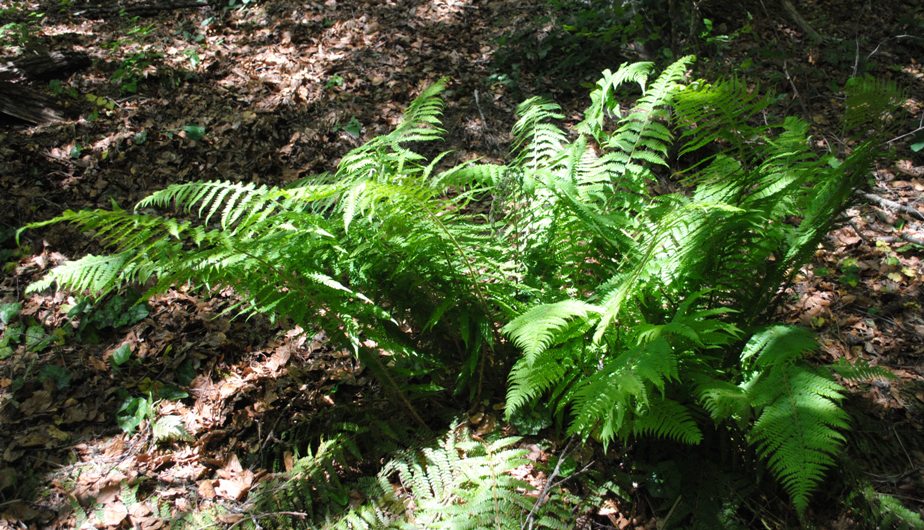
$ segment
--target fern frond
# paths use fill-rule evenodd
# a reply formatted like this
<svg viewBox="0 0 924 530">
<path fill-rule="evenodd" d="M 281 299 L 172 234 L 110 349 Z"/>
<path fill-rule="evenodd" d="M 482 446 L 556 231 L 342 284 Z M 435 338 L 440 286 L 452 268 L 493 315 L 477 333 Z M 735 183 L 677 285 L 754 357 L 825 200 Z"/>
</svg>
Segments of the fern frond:
<svg viewBox="0 0 924 530">
<path fill-rule="evenodd" d="M 591 304 L 575 300 L 566 300 L 560 302 L 536 306 L 508 323 L 503 330 L 524 353 L 529 363 L 554 343 L 557 334 L 566 329 L 570 322 L 576 319 L 587 319 L 591 315 L 600 313 L 602 309 Z"/>
<path fill-rule="evenodd" d="M 632 435 L 637 436 L 652 436 L 672 440 L 691 445 L 699 444 L 702 439 L 702 434 L 688 408 L 675 401 L 667 399 L 659 399 L 650 402 L 645 410 L 636 417 L 632 423 Z"/>
<path fill-rule="evenodd" d="M 904 92 L 893 81 L 867 76 L 863 77 L 851 77 L 845 85 L 846 105 L 844 115 L 844 126 L 845 132 L 851 132 L 865 135 L 870 129 L 881 135 L 889 127 L 884 127 L 889 112 L 898 106 L 904 99 Z"/>
<path fill-rule="evenodd" d="M 859 359 L 853 363 L 848 362 L 845 358 L 841 357 L 838 361 L 831 365 L 832 371 L 839 376 L 848 381 L 866 381 L 874 379 L 879 379 L 893 380 L 898 377 L 889 369 L 881 366 L 875 366 L 871 365 L 864 359 Z"/>
<path fill-rule="evenodd" d="M 135 207 L 136 210 L 151 208 L 166 208 L 171 206 L 180 211 L 193 213 L 207 224 L 214 215 L 219 214 L 220 227 L 227 229 L 239 225 L 246 226 L 263 221 L 275 213 L 292 209 L 297 202 L 305 204 L 331 197 L 338 189 L 331 187 L 305 186 L 289 190 L 283 189 L 224 181 L 210 181 L 175 184 L 154 193 L 140 201 Z"/>
<path fill-rule="evenodd" d="M 530 359 L 524 357 L 517 360 L 509 374 L 505 408 L 508 420 L 520 407 L 531 401 L 535 400 L 553 388 L 563 383 L 567 375 L 573 372 L 574 358 L 576 354 L 571 348 L 583 347 L 580 345 L 574 345 L 570 347 L 547 349 Z"/>
<path fill-rule="evenodd" d="M 599 371 L 577 382 L 578 387 L 571 398 L 574 410 L 569 432 L 586 437 L 598 432 L 604 447 L 623 431 L 626 420 L 634 417 L 638 408 L 642 410 L 649 404 L 653 390 L 663 391 L 667 382 L 678 380 L 677 359 L 668 342 L 663 338 L 659 338 L 604 361 Z M 684 429 L 679 426 L 665 426 L 669 429 Z"/>
<path fill-rule="evenodd" d="M 510 474 L 514 469 L 527 463 L 524 450 L 516 447 L 519 437 L 509 437 L 489 442 L 474 441 L 467 433 L 460 435 L 450 432 L 437 447 L 405 451 L 387 463 L 379 474 L 375 496 L 369 502 L 340 519 L 330 528 L 350 528 L 359 521 L 359 529 L 369 517 L 360 519 L 359 514 L 376 514 L 374 520 L 385 522 L 391 527 L 404 527 L 446 529 L 519 529 L 521 520 L 529 513 L 535 501 L 531 486 Z M 394 495 L 395 488 L 389 483 L 389 478 L 396 478 L 401 486 L 401 493 Z M 549 516 L 555 515 L 549 510 L 544 510 L 539 514 Z"/>
<path fill-rule="evenodd" d="M 448 82 L 448 78 L 441 78 L 436 82 L 429 85 L 414 99 L 404 112 L 400 121 L 392 133 L 386 136 L 392 141 L 398 143 L 435 141 L 441 139 L 444 131 L 441 126 L 441 117 L 444 103 L 440 96 L 445 89 Z"/>
<path fill-rule="evenodd" d="M 748 124 L 753 117 L 765 109 L 770 103 L 769 98 L 763 96 L 756 90 L 749 90 L 743 81 L 736 78 L 711 84 L 700 82 L 694 83 L 675 93 L 673 103 L 673 107 L 677 116 L 677 125 L 682 129 L 679 156 L 697 151 L 710 144 L 722 142 L 734 147 L 736 153 L 740 156 L 744 153 L 745 142 L 752 141 L 757 131 Z"/>
<path fill-rule="evenodd" d="M 123 272 L 123 268 L 129 256 L 123 254 L 119 254 L 103 256 L 95 256 L 90 254 L 75 261 L 69 261 L 52 269 L 41 279 L 29 285 L 26 291 L 28 293 L 40 292 L 54 285 L 60 289 L 80 293 L 90 293 L 99 298 L 120 285 L 120 277 Z"/>
<path fill-rule="evenodd" d="M 745 389 L 729 381 L 718 379 L 702 374 L 698 374 L 692 377 L 696 385 L 696 394 L 700 403 L 713 420 L 718 423 L 730 418 L 739 419 L 745 419 L 749 417 L 751 408 L 751 401 Z"/>
<path fill-rule="evenodd" d="M 763 368 L 786 364 L 803 358 L 806 353 L 816 350 L 819 347 L 814 335 L 807 329 L 799 327 L 784 325 L 775 325 L 764 329 L 754 334 L 745 346 L 741 355 L 742 365 L 749 366 L 753 357 L 755 366 Z"/>
<path fill-rule="evenodd" d="M 562 148 L 567 142 L 565 131 L 549 122 L 553 120 L 560 120 L 564 118 L 557 104 L 539 97 L 533 97 L 520 104 L 517 109 L 518 120 L 511 131 L 514 137 L 513 147 L 518 153 L 514 162 L 520 167 L 535 169 L 551 166 L 560 155 Z"/>
<path fill-rule="evenodd" d="M 666 154 L 672 142 L 673 136 L 667 125 L 671 116 L 670 105 L 676 92 L 682 88 L 680 83 L 685 75 L 687 67 L 694 61 L 694 57 L 688 56 L 680 59 L 666 68 L 645 91 L 632 110 L 620 120 L 618 129 L 606 141 L 605 146 L 617 153 L 618 176 L 629 174 L 648 179 L 650 172 L 642 162 L 653 163 L 657 165 L 667 165 Z"/>
<path fill-rule="evenodd" d="M 605 139 L 604 128 L 606 118 L 612 116 L 617 118 L 621 117 L 619 102 L 616 98 L 616 91 L 624 84 L 628 82 L 637 83 L 643 93 L 649 75 L 654 66 L 653 62 L 638 62 L 636 63 L 623 63 L 614 73 L 607 69 L 603 71 L 601 79 L 597 83 L 590 95 L 591 103 L 585 111 L 583 120 L 576 126 L 576 130 L 593 137 L 600 143 Z"/>
<path fill-rule="evenodd" d="M 760 368 L 746 386 L 751 403 L 760 412 L 750 431 L 750 440 L 771 471 L 789 495 L 800 514 L 807 508 L 809 496 L 823 479 L 827 469 L 834 465 L 836 456 L 845 441 L 842 431 L 849 428 L 848 416 L 838 404 L 843 398 L 843 388 L 826 375 L 798 361 L 805 353 L 816 346 L 809 333 L 801 328 L 775 326 L 757 334 L 748 344 L 742 356 L 746 359 L 756 356 L 755 364 Z"/>
</svg>

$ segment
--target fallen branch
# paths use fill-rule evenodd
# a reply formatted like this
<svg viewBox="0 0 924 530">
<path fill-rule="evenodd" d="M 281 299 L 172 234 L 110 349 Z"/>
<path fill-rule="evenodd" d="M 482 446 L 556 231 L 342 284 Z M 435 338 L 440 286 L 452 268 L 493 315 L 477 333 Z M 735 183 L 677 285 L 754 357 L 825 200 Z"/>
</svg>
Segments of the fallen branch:
<svg viewBox="0 0 924 530">
<path fill-rule="evenodd" d="M 889 243 L 900 241 L 904 241 L 910 243 L 922 246 L 924 246 L 924 237 L 913 234 L 903 232 L 898 234 L 898 236 L 885 236 L 876 239 Z"/>
<path fill-rule="evenodd" d="M 538 509 L 544 502 L 554 485 L 554 481 L 560 473 L 560 468 L 567 455 L 574 440 L 572 436 L 568 441 L 560 454 L 554 470 L 547 480 L 544 486 L 527 516 L 524 522 L 521 526 L 521 530 L 527 529 L 532 530 L 534 523 L 535 515 Z"/>
<path fill-rule="evenodd" d="M 805 19 L 801 15 L 790 0 L 781 0 L 782 6 L 788 15 L 809 39 L 815 42 L 820 42 L 824 40 L 824 37 L 811 27 Z"/>
<path fill-rule="evenodd" d="M 924 215 L 916 209 L 882 197 L 872 193 L 864 192 L 858 192 L 858 194 L 866 199 L 886 208 L 896 211 L 904 213 L 919 220 L 924 220 Z"/>
</svg>

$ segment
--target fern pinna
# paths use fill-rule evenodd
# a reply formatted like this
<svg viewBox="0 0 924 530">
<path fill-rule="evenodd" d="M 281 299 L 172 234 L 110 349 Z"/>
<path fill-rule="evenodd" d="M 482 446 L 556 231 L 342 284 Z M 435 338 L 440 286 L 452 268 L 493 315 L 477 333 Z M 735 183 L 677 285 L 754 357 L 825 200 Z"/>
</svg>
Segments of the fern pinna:
<svg viewBox="0 0 924 530">
<path fill-rule="evenodd" d="M 439 140 L 442 81 L 428 88 L 411 104 L 396 129 L 346 154 L 334 174 L 313 177 L 282 188 L 217 181 L 177 184 L 151 195 L 130 211 L 119 209 L 70 212 L 43 224 L 69 222 L 93 234 L 113 253 L 88 257 L 60 266 L 32 288 L 57 287 L 105 293 L 128 283 L 147 284 L 153 293 L 184 282 L 202 288 L 233 287 L 242 298 L 237 311 L 285 316 L 305 328 L 322 327 L 332 340 L 349 347 L 390 386 L 428 374 L 476 397 L 486 376 L 511 362 L 506 408 L 509 416 L 544 399 L 572 434 L 604 443 L 651 435 L 693 445 L 702 441 L 704 420 L 740 427 L 801 512 L 841 443 L 848 422 L 838 406 L 842 393 L 827 369 L 810 367 L 803 355 L 812 349 L 810 335 L 795 328 L 764 327 L 784 286 L 809 258 L 863 181 L 883 139 L 883 116 L 902 96 L 891 84 L 856 78 L 847 85 L 845 132 L 863 138 L 841 157 L 815 154 L 808 143 L 808 123 L 796 118 L 767 122 L 768 100 L 739 80 L 686 82 L 692 57 L 684 57 L 656 75 L 652 63 L 626 64 L 599 80 L 583 119 L 572 132 L 555 124 L 563 115 L 553 102 L 535 97 L 520 105 L 509 165 L 469 163 L 441 170 L 442 154 L 430 160 L 412 149 L 416 143 Z M 627 82 L 642 92 L 632 105 L 617 97 Z"/>
</svg>

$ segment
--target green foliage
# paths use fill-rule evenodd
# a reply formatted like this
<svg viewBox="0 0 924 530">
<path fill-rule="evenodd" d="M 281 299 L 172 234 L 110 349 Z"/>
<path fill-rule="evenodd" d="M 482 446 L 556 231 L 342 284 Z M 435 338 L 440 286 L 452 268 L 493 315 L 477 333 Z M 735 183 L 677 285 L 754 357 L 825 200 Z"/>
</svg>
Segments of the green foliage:
<svg viewBox="0 0 924 530">
<path fill-rule="evenodd" d="M 117 412 L 116 420 L 120 428 L 127 433 L 131 434 L 145 421 L 151 421 L 154 417 L 154 402 L 153 398 L 150 394 L 146 397 L 126 397 Z"/>
<path fill-rule="evenodd" d="M 136 323 L 147 317 L 150 312 L 148 305 L 143 301 L 138 300 L 137 294 L 123 293 L 100 298 L 92 296 L 80 297 L 75 305 L 69 308 L 67 316 L 76 327 L 76 334 L 82 340 L 90 342 L 98 342 L 101 335 Z"/>
<path fill-rule="evenodd" d="M 772 122 L 757 119 L 770 101 L 739 80 L 686 82 L 692 57 L 684 57 L 655 75 L 652 63 L 627 64 L 604 75 L 591 94 L 591 103 L 574 135 L 554 123 L 562 117 L 557 104 L 532 97 L 518 107 L 511 162 L 506 165 L 467 163 L 440 171 L 441 154 L 430 159 L 414 150 L 417 144 L 441 139 L 442 81 L 425 90 L 410 104 L 397 128 L 345 154 L 337 170 L 282 188 L 216 181 L 172 185 L 141 200 L 132 212 L 120 209 L 71 212 L 27 228 L 65 221 L 93 234 L 111 253 L 60 265 L 35 286 L 108 293 L 130 284 L 150 286 L 149 295 L 182 283 L 205 289 L 234 288 L 242 300 L 232 311 L 285 317 L 307 329 L 319 325 L 337 345 L 348 347 L 391 389 L 424 379 L 479 397 L 496 366 L 512 364 L 506 405 L 508 418 L 541 402 L 572 434 L 609 443 L 651 436 L 688 444 L 702 443 L 709 422 L 741 430 L 801 511 L 841 446 L 848 419 L 839 407 L 842 393 L 828 370 L 811 368 L 803 358 L 816 347 L 809 332 L 784 326 L 764 327 L 784 286 L 812 255 L 865 178 L 884 137 L 888 113 L 901 99 L 897 88 L 868 79 L 853 80 L 848 88 L 845 128 L 862 136 L 849 153 L 819 156 L 810 149 L 807 123 L 794 117 Z M 404 473 L 415 495 L 438 497 L 442 491 L 424 466 Z M 621 85 L 636 84 L 642 92 L 631 106 L 616 99 Z M 475 487 L 466 506 L 480 506 L 483 491 Z M 665 181 L 678 192 L 657 194 Z"/>
<path fill-rule="evenodd" d="M 890 495 L 878 492 L 870 484 L 862 484 L 847 497 L 848 506 L 853 510 L 858 511 L 863 518 L 863 525 L 872 528 L 887 528 L 899 530 L 919 530 L 924 529 L 924 520 L 919 513 L 906 507 L 897 499 Z"/>
<path fill-rule="evenodd" d="M 132 94 L 137 92 L 141 81 L 147 78 L 151 69 L 162 59 L 163 54 L 157 50 L 158 46 L 145 44 L 145 40 L 151 35 L 155 28 L 153 24 L 141 24 L 138 17 L 133 17 L 128 21 L 132 24 L 126 32 L 126 36 L 110 42 L 107 46 L 118 59 L 117 67 L 110 77 L 111 82 L 119 87 L 121 92 Z"/>
<path fill-rule="evenodd" d="M 813 335 L 805 329 L 778 325 L 764 329 L 752 336 L 742 352 L 742 363 L 751 369 L 743 386 L 754 409 L 757 417 L 750 431 L 751 442 L 792 499 L 795 506 L 801 513 L 807 507 L 809 495 L 824 478 L 825 469 L 834 465 L 834 458 L 845 440 L 841 431 L 848 429 L 848 415 L 838 406 L 843 397 L 843 388 L 834 381 L 829 374 L 813 368 L 801 360 L 806 354 L 818 347 Z"/>
<path fill-rule="evenodd" d="M 23 49 L 32 46 L 36 39 L 36 35 L 40 29 L 45 16 L 43 12 L 27 9 L 22 2 L 11 2 L 0 9 L 0 19 L 7 21 L 0 26 L 0 47 L 10 47 Z"/>
<path fill-rule="evenodd" d="M 519 438 L 504 438 L 491 441 L 475 441 L 463 428 L 450 430 L 436 447 L 422 447 L 403 451 L 386 463 L 375 478 L 362 478 L 354 483 L 342 482 L 336 467 L 360 456 L 346 438 L 340 437 L 322 442 L 316 450 L 296 461 L 294 468 L 275 484 L 265 486 L 253 497 L 257 507 L 297 507 L 310 515 L 304 526 L 335 529 L 396 528 L 496 529 L 520 528 L 536 502 L 534 489 L 527 483 L 513 476 L 512 471 L 528 463 L 525 450 L 514 447 Z M 537 528 L 567 528 L 570 512 L 560 509 L 561 503 L 553 501 L 538 507 L 533 514 Z M 362 503 L 350 503 L 351 497 L 362 496 Z M 291 525 L 293 521 L 280 519 L 278 525 Z"/>
<path fill-rule="evenodd" d="M 772 125 L 751 125 L 769 102 L 739 81 L 682 83 L 688 59 L 681 59 L 650 83 L 651 64 L 625 65 L 614 73 L 604 72 L 578 131 L 584 135 L 568 145 L 545 120 L 533 119 L 515 133 L 522 155 L 508 171 L 537 176 L 550 192 L 543 205 L 561 226 L 569 226 L 567 237 L 597 251 L 574 261 L 584 266 L 591 260 L 601 265 L 594 275 L 599 283 L 574 288 L 566 280 L 557 287 L 568 298 L 528 308 L 503 329 L 525 354 L 511 370 L 507 404 L 508 416 L 546 396 L 557 414 L 571 416 L 569 432 L 608 442 L 648 435 L 696 444 L 701 440 L 700 409 L 718 423 L 729 421 L 748 432 L 748 439 L 801 511 L 841 446 L 848 419 L 839 406 L 843 391 L 827 370 L 811 368 L 802 357 L 817 346 L 809 332 L 784 326 L 752 331 L 773 311 L 780 287 L 803 265 L 848 203 L 851 191 L 864 182 L 866 171 L 884 136 L 884 118 L 900 99 L 898 90 L 871 80 L 852 81 L 846 120 L 851 129 L 862 130 L 864 141 L 842 160 L 833 164 L 809 150 L 807 123 L 791 117 Z M 670 152 L 679 153 L 686 194 L 652 195 L 649 184 L 670 161 Z M 623 109 L 614 92 L 626 81 L 639 85 L 643 92 L 633 108 Z M 563 260 L 555 268 L 555 277 L 570 279 L 588 275 Z M 734 346 L 747 331 L 752 337 L 739 357 Z M 582 246 L 560 242 L 572 257 Z M 602 148 L 602 154 L 589 151 L 591 140 Z M 549 104 L 543 102 L 544 118 L 552 117 Z M 555 296 L 548 283 L 540 296 Z M 619 256 L 608 265 L 600 254 Z M 524 118 L 538 114 L 520 110 Z"/>
</svg>

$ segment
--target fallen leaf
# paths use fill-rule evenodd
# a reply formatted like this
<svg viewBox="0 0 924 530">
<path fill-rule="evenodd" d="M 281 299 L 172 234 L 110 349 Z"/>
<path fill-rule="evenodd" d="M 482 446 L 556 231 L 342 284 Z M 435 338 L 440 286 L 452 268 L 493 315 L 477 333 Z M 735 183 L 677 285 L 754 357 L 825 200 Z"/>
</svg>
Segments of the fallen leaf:
<svg viewBox="0 0 924 530">
<path fill-rule="evenodd" d="M 216 472 L 222 478 L 231 478 L 242 472 L 243 469 L 236 454 L 231 454 L 223 467 Z"/>
<path fill-rule="evenodd" d="M 281 347 L 277 348 L 266 364 L 266 366 L 272 373 L 277 371 L 286 364 L 291 356 L 291 349 L 285 345 Z"/>
<path fill-rule="evenodd" d="M 252 484 L 252 477 L 248 480 L 247 476 L 243 476 L 232 479 L 218 479 L 218 484 L 214 490 L 215 494 L 230 500 L 237 501 L 242 500 L 249 490 Z"/>
<path fill-rule="evenodd" d="M 242 514 L 228 513 L 222 513 L 217 515 L 217 518 L 219 522 L 227 524 L 235 524 L 243 520 L 246 517 Z"/>
<path fill-rule="evenodd" d="M 207 500 L 215 499 L 216 493 L 214 486 L 214 480 L 203 480 L 198 483 L 198 488 L 197 488 L 199 496 Z"/>
<path fill-rule="evenodd" d="M 119 501 L 118 501 L 104 505 L 102 521 L 108 526 L 118 526 L 128 515 L 128 511 L 125 505 Z"/>
</svg>

